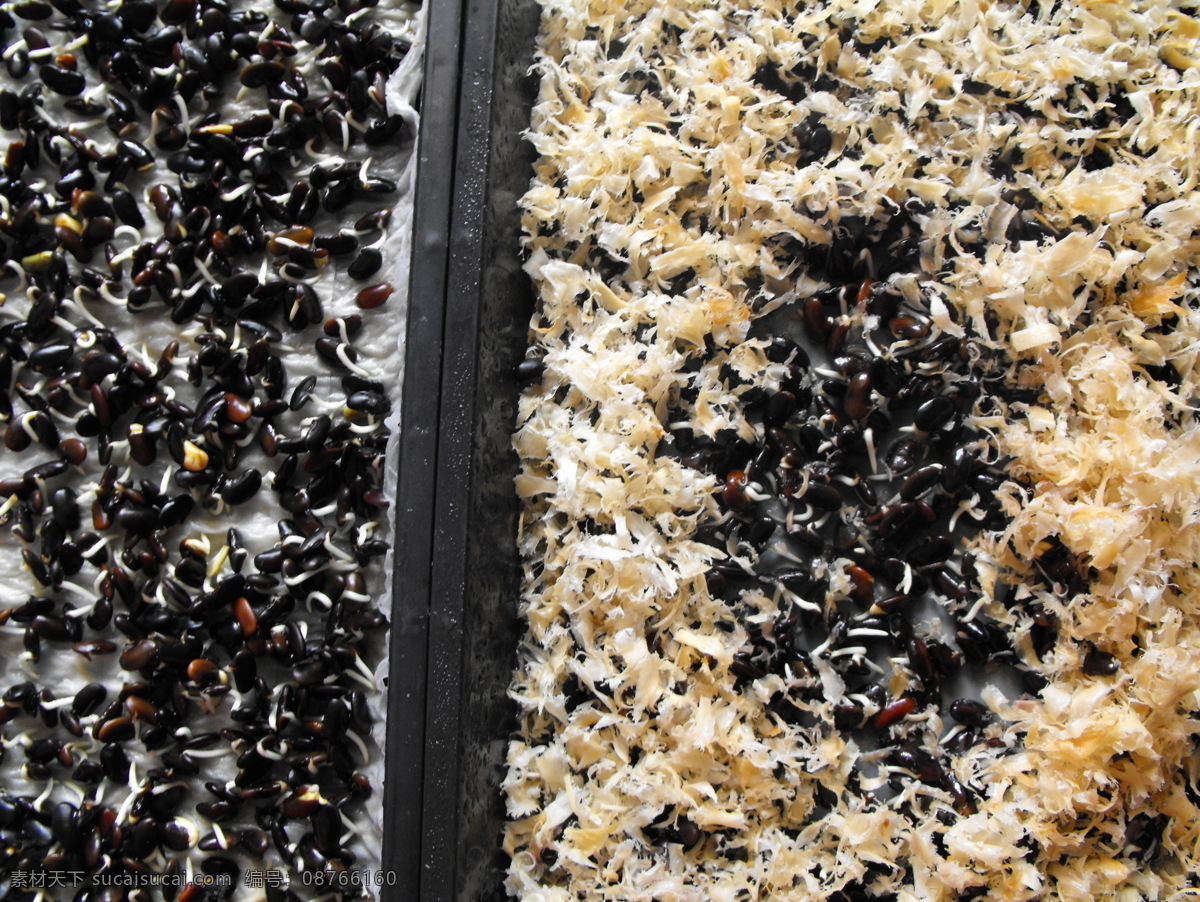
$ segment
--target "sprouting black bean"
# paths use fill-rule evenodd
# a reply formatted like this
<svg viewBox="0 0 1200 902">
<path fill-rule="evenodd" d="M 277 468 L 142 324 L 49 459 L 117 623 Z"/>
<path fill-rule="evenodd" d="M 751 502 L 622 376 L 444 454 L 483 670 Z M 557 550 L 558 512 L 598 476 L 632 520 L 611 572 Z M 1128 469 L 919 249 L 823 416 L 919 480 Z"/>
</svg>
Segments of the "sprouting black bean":
<svg viewBox="0 0 1200 902">
<path fill-rule="evenodd" d="M 942 478 L 942 485 L 949 492 L 956 492 L 965 486 L 971 474 L 972 467 L 977 459 L 978 453 L 975 447 L 971 445 L 962 445 L 955 448 L 951 455 L 948 463 L 945 467 Z"/>
<path fill-rule="evenodd" d="M 123 139 L 116 144 L 116 154 L 130 161 L 133 168 L 139 171 L 143 171 L 155 167 L 155 161 L 154 156 L 150 150 L 138 142 L 130 139 Z"/>
<path fill-rule="evenodd" d="M 102 747 L 100 754 L 100 762 L 108 779 L 118 784 L 125 784 L 128 780 L 130 762 L 123 748 L 115 742 L 110 742 Z"/>
<path fill-rule="evenodd" d="M 914 424 L 923 431 L 931 432 L 943 426 L 951 420 L 955 413 L 955 405 L 951 397 L 940 395 L 932 398 L 919 405 L 914 415 Z"/>
<path fill-rule="evenodd" d="M 54 10 L 50 3 L 39 0 L 21 0 L 10 7 L 12 13 L 23 19 L 37 21 L 49 19 L 53 14 Z M 26 36 L 28 41 L 32 29 L 26 29 Z"/>
<path fill-rule="evenodd" d="M 979 701 L 965 698 L 957 698 L 949 704 L 949 712 L 954 719 L 965 726 L 979 728 L 987 722 L 990 712 L 986 705 Z"/>
<path fill-rule="evenodd" d="M 119 658 L 119 665 L 126 670 L 138 670 L 152 666 L 158 659 L 158 643 L 155 639 L 146 638 L 137 642 L 121 654 Z"/>
<path fill-rule="evenodd" d="M 347 272 L 353 279 L 360 280 L 368 278 L 378 271 L 382 263 L 382 254 L 377 249 L 369 247 L 361 250 L 358 255 L 348 268 Z"/>
<path fill-rule="evenodd" d="M 957 545 L 953 537 L 948 535 L 931 535 L 923 538 L 907 553 L 907 561 L 914 566 L 926 566 L 932 564 L 944 562 L 952 555 Z"/>
<path fill-rule="evenodd" d="M 237 815 L 237 807 L 232 803 L 223 799 L 201 802 L 196 805 L 196 811 L 206 818 L 214 822 L 219 823 L 230 821 Z"/>
<path fill-rule="evenodd" d="M 960 602 L 968 597 L 969 589 L 967 582 L 948 569 L 944 567 L 938 570 L 935 575 L 935 583 L 938 589 L 945 595 Z"/>
<path fill-rule="evenodd" d="M 31 627 L 38 636 L 49 641 L 66 642 L 78 639 L 78 635 L 74 635 L 66 620 L 60 617 L 48 615 L 38 615 L 32 620 Z"/>
<path fill-rule="evenodd" d="M 10 451 L 19 452 L 24 450 L 32 443 L 28 433 L 23 426 L 20 418 L 14 418 L 9 420 L 4 433 L 4 444 Z"/>
<path fill-rule="evenodd" d="M 935 785 L 942 783 L 945 772 L 943 767 L 933 755 L 923 749 L 912 747 L 900 747 L 892 751 L 891 758 L 899 765 L 913 772 L 919 780 L 928 784 Z"/>
<path fill-rule="evenodd" d="M 197 843 L 198 835 L 195 828 L 179 820 L 171 820 L 161 826 L 160 834 L 165 847 L 174 851 L 185 851 L 193 847 Z"/>
<path fill-rule="evenodd" d="M 840 510 L 844 503 L 842 495 L 834 486 L 829 484 L 811 482 L 800 500 L 822 510 L 833 511 Z"/>
<path fill-rule="evenodd" d="M 385 415 L 390 409 L 390 402 L 386 396 L 380 393 L 371 391 L 360 391 L 350 394 L 347 400 L 347 406 L 355 410 L 363 411 L 377 415 Z"/>
<path fill-rule="evenodd" d="M 803 322 L 810 337 L 815 341 L 823 343 L 829 338 L 833 328 L 833 319 L 826 310 L 820 298 L 813 296 L 806 301 L 803 310 Z"/>
<path fill-rule="evenodd" d="M 897 364 L 882 357 L 877 357 L 872 359 L 868 369 L 871 379 L 873 388 L 882 395 L 893 398 L 901 389 L 904 383 L 904 377 L 900 368 Z"/>
<path fill-rule="evenodd" d="M 107 743 L 119 743 L 133 739 L 136 734 L 136 728 L 133 720 L 128 717 L 117 717 L 106 722 L 98 729 L 97 738 L 101 741 Z"/>
<path fill-rule="evenodd" d="M 39 76 L 42 82 L 52 90 L 59 94 L 67 96 L 81 95 L 86 87 L 86 81 L 83 75 L 76 71 L 72 71 L 52 64 L 42 66 L 39 70 Z"/>
<path fill-rule="evenodd" d="M 890 445 L 884 456 L 884 462 L 893 473 L 900 474 L 905 473 L 915 465 L 920 451 L 919 443 L 912 439 L 900 439 Z"/>
<path fill-rule="evenodd" d="M 107 697 L 108 691 L 105 684 L 94 682 L 86 685 L 77 692 L 71 707 L 72 712 L 79 717 L 85 717 L 95 712 L 104 702 Z"/>
<path fill-rule="evenodd" d="M 855 420 L 865 418 L 872 408 L 871 401 L 872 384 L 870 375 L 865 372 L 860 372 L 851 377 L 843 402 L 843 409 L 848 416 Z"/>
<path fill-rule="evenodd" d="M 222 488 L 220 493 L 222 500 L 231 505 L 243 503 L 253 497 L 258 491 L 262 483 L 262 475 L 256 468 L 249 468 L 228 481 Z"/>
<path fill-rule="evenodd" d="M 72 775 L 72 781 L 87 786 L 96 786 L 104 779 L 104 772 L 103 765 L 98 761 L 91 759 L 83 759 L 76 767 Z"/>
<path fill-rule="evenodd" d="M 14 79 L 23 79 L 31 69 L 31 59 L 27 50 L 23 48 L 17 48 L 10 54 L 6 54 L 6 69 Z M 16 128 L 16 112 L 14 111 L 11 118 L 3 121 L 12 121 L 12 125 L 3 125 L 4 128 L 11 130 Z M 15 101 L 16 95 L 12 94 Z"/>
<path fill-rule="evenodd" d="M 286 69 L 282 64 L 272 61 L 251 64 L 243 69 L 239 75 L 239 81 L 246 87 L 253 88 L 273 85 L 277 85 L 282 82 L 287 73 Z"/>
<path fill-rule="evenodd" d="M 919 340 L 929 335 L 930 327 L 926 321 L 913 316 L 899 316 L 891 319 L 888 324 L 890 331 L 899 338 L 910 340 Z"/>
<path fill-rule="evenodd" d="M 956 635 L 956 640 L 964 656 L 969 660 L 976 663 L 981 663 L 987 660 L 989 653 L 989 637 L 987 632 L 972 620 L 958 623 Z"/>
<path fill-rule="evenodd" d="M 900 496 L 903 501 L 915 501 L 923 495 L 937 483 L 943 471 L 942 464 L 930 464 L 915 471 L 905 479 L 900 488 Z"/>
<path fill-rule="evenodd" d="M 770 427 L 783 427 L 799 407 L 798 400 L 793 392 L 782 390 L 771 395 L 768 400 L 764 419 Z"/>
<path fill-rule="evenodd" d="M 330 433 L 332 422 L 331 418 L 326 414 L 321 414 L 314 418 L 303 438 L 303 443 L 306 450 L 313 452 L 320 450 L 323 446 Z"/>
<path fill-rule="evenodd" d="M 115 644 L 108 640 L 98 639 L 93 639 L 75 643 L 72 650 L 90 660 L 92 655 L 101 654 L 110 654 L 115 652 L 117 648 Z M 89 621 L 89 626 L 93 625 Z"/>
</svg>

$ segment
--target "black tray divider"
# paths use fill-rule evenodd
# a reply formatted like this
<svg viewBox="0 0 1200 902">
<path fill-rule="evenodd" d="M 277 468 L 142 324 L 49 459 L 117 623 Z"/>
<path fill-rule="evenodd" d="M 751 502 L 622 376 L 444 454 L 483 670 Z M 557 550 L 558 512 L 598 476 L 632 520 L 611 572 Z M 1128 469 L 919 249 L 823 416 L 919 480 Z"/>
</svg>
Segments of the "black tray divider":
<svg viewBox="0 0 1200 902">
<path fill-rule="evenodd" d="M 507 742 L 515 726 L 515 705 L 506 698 L 520 636 L 517 614 L 520 581 L 516 545 L 519 506 L 513 484 L 518 462 L 511 446 L 518 392 L 513 371 L 525 352 L 532 303 L 529 282 L 520 267 L 518 199 L 530 183 L 535 152 L 520 136 L 527 127 L 537 83 L 530 74 L 539 11 L 534 0 L 466 0 L 463 30 L 463 59 L 444 347 L 430 617 L 420 900 L 504 900 L 501 845 L 504 811 L 500 788 Z"/>
<path fill-rule="evenodd" d="M 430 578 L 444 317 L 459 82 L 462 0 L 435 0 L 428 5 L 414 220 L 397 488 L 392 620 L 389 639 L 388 695 L 381 884 L 376 895 L 385 902 L 410 902 L 418 897 L 420 875 L 421 805 Z"/>
</svg>

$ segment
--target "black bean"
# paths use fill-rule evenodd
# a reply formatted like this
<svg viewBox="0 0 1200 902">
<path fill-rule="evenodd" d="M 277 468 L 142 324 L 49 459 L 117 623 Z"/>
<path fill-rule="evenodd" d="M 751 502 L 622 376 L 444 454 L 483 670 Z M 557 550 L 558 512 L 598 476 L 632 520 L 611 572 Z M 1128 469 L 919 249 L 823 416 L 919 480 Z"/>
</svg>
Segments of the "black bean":
<svg viewBox="0 0 1200 902">
<path fill-rule="evenodd" d="M 937 587 L 944 595 L 957 601 L 962 601 L 967 599 L 969 592 L 968 583 L 946 567 L 938 569 L 935 575 L 935 583 Z"/>
<path fill-rule="evenodd" d="M 861 728 L 864 722 L 864 711 L 861 705 L 844 702 L 836 707 L 833 712 L 834 725 L 839 730 L 845 732 Z"/>
<path fill-rule="evenodd" d="M 219 823 L 231 821 L 237 814 L 237 807 L 232 803 L 222 799 L 202 802 L 196 805 L 197 812 L 211 821 Z"/>
<path fill-rule="evenodd" d="M 31 623 L 31 628 L 40 638 L 52 641 L 65 642 L 80 638 L 68 627 L 68 623 L 64 618 L 47 615 L 40 615 L 35 617 Z"/>
<path fill-rule="evenodd" d="M 303 443 L 306 450 L 313 452 L 320 450 L 324 445 L 330 433 L 332 422 L 331 418 L 326 414 L 321 414 L 314 418 L 303 438 Z"/>
<path fill-rule="evenodd" d="M 378 415 L 385 415 L 390 409 L 390 402 L 387 397 L 379 393 L 370 391 L 359 391 L 351 394 L 347 400 L 347 406 L 355 410 L 359 410 Z"/>
<path fill-rule="evenodd" d="M 136 734 L 136 728 L 132 719 L 127 717 L 118 717 L 106 722 L 100 727 L 96 735 L 99 740 L 106 743 L 118 743 L 132 739 Z"/>
<path fill-rule="evenodd" d="M 923 749 L 912 747 L 903 747 L 892 750 L 891 759 L 901 766 L 913 772 L 921 781 L 932 785 L 936 785 L 941 783 L 945 773 L 944 768 L 931 754 Z"/>
<path fill-rule="evenodd" d="M 50 3 L 39 0 L 22 0 L 10 6 L 11 12 L 20 18 L 38 21 L 50 18 L 54 11 Z M 27 39 L 29 30 L 27 28 Z"/>
<path fill-rule="evenodd" d="M 890 445 L 884 456 L 884 462 L 891 471 L 896 474 L 906 473 L 916 464 L 920 449 L 919 443 L 912 439 L 900 439 Z"/>
<path fill-rule="evenodd" d="M 897 364 L 882 357 L 878 357 L 871 360 L 868 371 L 870 375 L 873 388 L 882 395 L 893 398 L 901 389 L 904 383 L 904 376 L 902 370 Z"/>
<path fill-rule="evenodd" d="M 80 72 L 68 70 L 56 65 L 43 65 L 39 70 L 39 76 L 42 82 L 52 90 L 61 95 L 72 96 L 82 94 L 86 86 L 86 80 Z"/>
<path fill-rule="evenodd" d="M 914 424 L 923 431 L 931 432 L 943 426 L 953 418 L 956 410 L 954 402 L 950 397 L 940 395 L 932 398 L 919 405 L 914 415 Z"/>
<path fill-rule="evenodd" d="M 91 682 L 78 691 L 71 705 L 71 711 L 78 717 L 85 717 L 91 714 L 95 714 L 96 710 L 104 703 L 104 699 L 108 698 L 108 688 L 101 682 Z"/>
<path fill-rule="evenodd" d="M 116 513 L 116 523 L 129 534 L 141 536 L 150 533 L 158 526 L 158 513 L 150 508 L 124 507 Z"/>
<path fill-rule="evenodd" d="M 137 642 L 121 654 L 119 660 L 120 666 L 126 670 L 138 670 L 152 666 L 158 661 L 158 644 L 155 640 L 147 638 Z"/>
<path fill-rule="evenodd" d="M 365 309 L 371 309 L 385 304 L 393 292 L 393 286 L 389 283 L 379 283 L 363 289 L 356 295 L 356 302 L 359 307 Z"/>
<path fill-rule="evenodd" d="M 519 363 L 515 369 L 515 373 L 518 383 L 522 385 L 533 385 L 540 382 L 545 371 L 545 361 L 540 358 L 527 358 Z"/>
<path fill-rule="evenodd" d="M 790 363 L 795 366 L 805 368 L 809 367 L 809 358 L 806 352 L 791 339 L 781 336 L 776 336 L 771 341 L 766 350 L 766 356 L 774 363 Z"/>
<path fill-rule="evenodd" d="M 15 79 L 23 79 L 31 69 L 31 59 L 28 52 L 23 48 L 18 48 L 12 54 L 7 56 L 6 63 L 7 72 Z M 15 111 L 11 120 L 12 125 L 3 125 L 4 128 L 11 130 L 16 128 Z"/>
<path fill-rule="evenodd" d="M 359 280 L 368 278 L 378 271 L 382 262 L 382 255 L 377 249 L 368 247 L 361 250 L 358 255 L 348 268 L 347 272 L 352 278 Z"/>
<path fill-rule="evenodd" d="M 167 0 L 159 15 L 163 23 L 171 25 L 182 25 L 196 18 L 197 6 L 196 0 Z"/>
<path fill-rule="evenodd" d="M 194 827 L 190 827 L 179 820 L 171 820 L 161 826 L 160 833 L 162 844 L 167 848 L 174 851 L 186 851 L 195 845 L 198 837 Z"/>
<path fill-rule="evenodd" d="M 990 712 L 986 705 L 979 701 L 965 698 L 957 698 L 949 704 L 949 712 L 954 719 L 965 726 L 979 728 L 987 722 Z"/>
<path fill-rule="evenodd" d="M 71 358 L 74 352 L 74 345 L 67 343 L 52 343 L 36 348 L 29 354 L 27 362 L 30 367 L 44 374 L 60 372 L 64 366 Z"/>
<path fill-rule="evenodd" d="M 905 479 L 900 488 L 900 496 L 903 501 L 915 501 L 923 495 L 937 483 L 943 471 L 943 467 L 939 464 L 931 464 L 915 471 Z"/>
<path fill-rule="evenodd" d="M 231 479 L 225 484 L 220 493 L 222 500 L 231 505 L 243 503 L 253 497 L 258 491 L 262 483 L 261 473 L 256 469 L 250 468 Z"/>
<path fill-rule="evenodd" d="M 770 427 L 783 427 L 798 409 L 798 401 L 795 395 L 791 392 L 784 390 L 771 395 L 768 400 L 764 420 Z"/>
<path fill-rule="evenodd" d="M 243 648 L 236 653 L 231 661 L 230 670 L 234 678 L 235 685 L 239 692 L 246 693 L 252 689 L 257 675 L 257 660 L 254 654 L 247 649 Z"/>
<path fill-rule="evenodd" d="M 987 660 L 989 653 L 989 637 L 987 632 L 973 621 L 958 623 L 956 640 L 965 657 L 972 662 L 981 663 Z"/>
<path fill-rule="evenodd" d="M 868 523 L 873 517 L 878 516 L 878 528 L 880 535 L 886 538 L 896 534 L 913 521 L 917 515 L 916 505 L 911 503 L 902 503 L 900 504 L 881 508 L 877 515 L 868 518 Z"/>
<path fill-rule="evenodd" d="M 94 639 L 76 643 L 73 646 L 73 650 L 90 660 L 92 655 L 97 654 L 110 654 L 116 651 L 116 645 L 108 640 L 101 640 Z"/>
<path fill-rule="evenodd" d="M 823 302 L 817 297 L 811 297 L 805 303 L 803 310 L 803 322 L 810 337 L 815 341 L 823 343 L 829 338 L 833 328 L 833 319 L 825 309 Z"/>
<path fill-rule="evenodd" d="M 939 675 L 943 677 L 954 677 L 961 669 L 961 656 L 945 643 L 936 639 L 928 639 L 927 648 Z"/>
<path fill-rule="evenodd" d="M 945 467 L 942 478 L 942 485 L 949 492 L 956 492 L 965 486 L 971 474 L 971 470 L 978 456 L 977 449 L 971 445 L 962 445 L 955 448 L 950 457 L 950 461 Z"/>
<path fill-rule="evenodd" d="M 952 555 L 957 545 L 952 536 L 946 535 L 931 535 L 923 538 L 907 553 L 907 561 L 914 566 L 926 566 L 932 564 L 944 562 Z"/>
<path fill-rule="evenodd" d="M 365 214 L 357 219 L 354 225 L 354 229 L 359 232 L 364 232 L 369 230 L 386 228 L 390 221 L 392 210 L 386 207 L 373 210 Z"/>
<path fill-rule="evenodd" d="M 96 786 L 104 779 L 104 770 L 100 762 L 90 759 L 83 759 L 76 767 L 72 775 L 72 781 L 87 786 Z"/>
<path fill-rule="evenodd" d="M 4 444 L 10 451 L 19 452 L 27 448 L 31 443 L 31 439 L 23 426 L 20 418 L 9 419 L 4 434 Z"/>
<path fill-rule="evenodd" d="M 843 408 L 847 416 L 853 419 L 861 419 L 867 416 L 871 409 L 871 394 L 872 384 L 870 375 L 865 372 L 859 372 L 850 379 L 843 403 Z"/>
<path fill-rule="evenodd" d="M 806 491 L 800 500 L 822 510 L 833 511 L 840 510 L 844 502 L 841 494 L 832 484 L 810 483 Z"/>
<path fill-rule="evenodd" d="M 240 82 L 246 87 L 252 88 L 273 85 L 277 85 L 282 82 L 287 72 L 284 66 L 277 62 L 269 61 L 252 64 L 243 69 L 239 75 Z"/>
<path fill-rule="evenodd" d="M 81 839 L 79 810 L 71 803 L 64 801 L 55 805 L 51 817 L 51 833 L 55 839 L 65 847 L 70 848 L 76 847 Z"/>
<path fill-rule="evenodd" d="M 910 340 L 919 340 L 927 336 L 930 331 L 929 324 L 924 320 L 911 316 L 900 316 L 891 319 L 888 324 L 890 331 L 899 338 Z"/>
<path fill-rule="evenodd" d="M 1083 663 L 1083 670 L 1086 675 L 1099 677 L 1104 676 L 1112 676 L 1120 671 L 1120 661 L 1111 654 L 1091 646 L 1085 656 Z"/>
</svg>

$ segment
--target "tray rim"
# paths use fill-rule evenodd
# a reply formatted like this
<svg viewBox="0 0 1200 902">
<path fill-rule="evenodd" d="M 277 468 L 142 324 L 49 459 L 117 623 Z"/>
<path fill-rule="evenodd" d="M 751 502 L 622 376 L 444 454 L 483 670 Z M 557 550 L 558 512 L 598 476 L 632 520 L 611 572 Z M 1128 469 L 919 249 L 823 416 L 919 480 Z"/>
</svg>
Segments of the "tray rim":
<svg viewBox="0 0 1200 902">
<path fill-rule="evenodd" d="M 461 63 L 463 0 L 433 0 L 427 4 L 410 277 L 396 493 L 391 623 L 388 640 L 388 684 L 380 899 L 384 902 L 409 902 L 418 896 L 421 873 L 421 807 L 425 741 L 426 689 L 434 515 L 436 502 L 435 473 L 438 449 L 442 361 Z"/>
</svg>

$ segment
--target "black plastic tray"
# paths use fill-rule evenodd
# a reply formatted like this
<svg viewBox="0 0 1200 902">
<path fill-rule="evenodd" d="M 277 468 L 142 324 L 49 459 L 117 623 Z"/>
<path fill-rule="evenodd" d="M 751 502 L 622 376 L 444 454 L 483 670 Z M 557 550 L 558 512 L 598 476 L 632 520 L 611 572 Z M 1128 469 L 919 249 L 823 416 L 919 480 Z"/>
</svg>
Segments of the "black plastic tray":
<svg viewBox="0 0 1200 902">
<path fill-rule="evenodd" d="M 537 82 L 530 72 L 540 10 L 534 0 L 437 0 L 432 4 L 420 150 L 411 309 L 406 365 L 397 539 L 396 606 L 392 629 L 384 867 L 399 879 L 381 893 L 385 902 L 503 899 L 503 802 L 500 792 L 506 746 L 515 726 L 515 706 L 506 698 L 520 635 L 517 613 L 520 574 L 516 543 L 519 506 L 513 486 L 518 461 L 511 447 L 518 392 L 513 370 L 525 351 L 533 296 L 518 253 L 519 199 L 529 184 L 536 153 L 520 136 L 528 126 Z M 453 198 L 443 187 L 444 170 L 453 163 Z M 459 99 L 456 105 L 445 99 L 451 83 Z"/>
<path fill-rule="evenodd" d="M 437 0 L 429 5 L 424 59 L 410 285 L 396 507 L 392 621 L 389 640 L 389 662 L 382 879 L 378 895 L 392 902 L 417 898 L 420 867 L 422 769 L 431 550 L 445 298 L 459 85 L 462 0 Z"/>
</svg>

